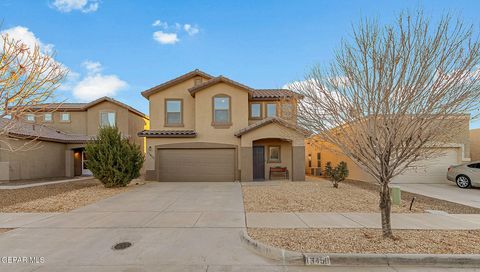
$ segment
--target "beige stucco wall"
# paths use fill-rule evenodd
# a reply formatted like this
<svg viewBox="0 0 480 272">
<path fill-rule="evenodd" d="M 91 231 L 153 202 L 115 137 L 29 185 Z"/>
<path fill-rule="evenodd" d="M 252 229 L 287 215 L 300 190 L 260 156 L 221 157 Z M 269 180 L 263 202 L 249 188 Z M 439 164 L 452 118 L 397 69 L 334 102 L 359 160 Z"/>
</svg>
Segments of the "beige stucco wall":
<svg viewBox="0 0 480 272">
<path fill-rule="evenodd" d="M 115 104 L 108 101 L 104 101 L 91 107 L 87 109 L 87 128 L 86 135 L 93 136 L 97 135 L 100 125 L 100 112 L 104 111 L 107 112 L 116 112 L 116 125 L 120 132 L 124 135 L 128 136 L 129 131 L 128 130 L 128 124 L 129 126 L 128 120 L 129 114 L 127 109 Z"/>
<path fill-rule="evenodd" d="M 469 134 L 470 136 L 470 146 L 471 144 L 470 150 L 470 154 L 472 161 L 476 161 L 480 160 L 480 128 L 476 128 L 478 129 L 474 129 L 470 130 Z"/>
<path fill-rule="evenodd" d="M 149 111 L 151 124 L 150 129 L 154 130 L 173 129 L 171 130 L 195 129 L 195 101 L 188 91 L 188 89 L 194 86 L 195 79 L 202 77 L 195 77 L 154 94 L 149 97 Z M 183 99 L 183 126 L 179 127 L 175 126 L 176 127 L 165 126 L 165 109 L 164 107 L 165 99 Z"/>
<path fill-rule="evenodd" d="M 0 150 L 0 162 L 4 168 L 7 163 L 9 171 L 8 176 L 9 180 L 19 180 L 43 178 L 57 177 L 61 177 L 65 176 L 65 144 L 39 141 L 38 147 L 32 150 L 11 152 L 4 150 Z M 20 140 L 8 138 L 3 138 L 3 140 L 13 145 L 18 146 L 26 142 L 28 140 Z M 7 175 L 2 174 L 1 176 L 3 177 Z M 2 146 L 6 143 L 0 143 Z"/>
<path fill-rule="evenodd" d="M 59 112 L 53 112 L 53 122 L 44 122 L 44 116 L 43 118 L 44 113 L 39 112 L 35 114 L 36 116 L 36 123 L 39 124 L 45 125 L 49 127 L 55 128 L 64 132 L 71 134 L 84 134 L 87 130 L 87 113 L 84 111 L 73 111 L 69 112 L 70 114 L 70 122 L 64 122 L 60 121 L 60 117 L 63 112 L 57 111 Z"/>
</svg>

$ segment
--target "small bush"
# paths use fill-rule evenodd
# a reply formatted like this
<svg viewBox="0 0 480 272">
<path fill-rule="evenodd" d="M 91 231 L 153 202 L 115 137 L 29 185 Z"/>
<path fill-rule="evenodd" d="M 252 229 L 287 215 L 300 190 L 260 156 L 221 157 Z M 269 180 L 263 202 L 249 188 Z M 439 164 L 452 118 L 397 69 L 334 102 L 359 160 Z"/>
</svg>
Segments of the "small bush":
<svg viewBox="0 0 480 272">
<path fill-rule="evenodd" d="M 325 172 L 325 177 L 329 178 L 332 177 L 333 171 L 333 169 L 330 161 L 328 161 L 327 163 L 326 161 L 325 169 L 324 174 Z"/>
<path fill-rule="evenodd" d="M 333 169 L 333 170 L 331 178 L 333 185 L 334 188 L 338 188 L 338 184 L 343 181 L 348 177 L 349 173 L 346 162 L 342 161 Z"/>
<path fill-rule="evenodd" d="M 140 176 L 140 170 L 144 161 L 144 157 L 139 146 L 128 142 L 128 140 L 122 138 L 121 134 L 116 127 L 104 127 L 99 130 L 97 139 L 87 144 L 85 149 L 88 157 L 87 167 L 93 174 L 93 175 L 103 183 L 105 187 L 123 187 L 128 185 L 131 180 Z"/>
</svg>

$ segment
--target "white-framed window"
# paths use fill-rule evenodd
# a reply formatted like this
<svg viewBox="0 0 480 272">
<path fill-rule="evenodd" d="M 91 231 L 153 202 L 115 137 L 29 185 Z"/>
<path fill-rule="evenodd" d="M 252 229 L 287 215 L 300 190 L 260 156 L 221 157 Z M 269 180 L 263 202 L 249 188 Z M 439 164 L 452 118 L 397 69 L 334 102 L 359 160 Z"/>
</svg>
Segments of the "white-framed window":
<svg viewBox="0 0 480 272">
<path fill-rule="evenodd" d="M 35 115 L 31 113 L 25 114 L 25 117 L 24 117 L 26 121 L 31 122 L 35 122 Z"/>
<path fill-rule="evenodd" d="M 229 96 L 219 95 L 220 96 L 215 96 L 213 100 L 214 107 L 213 112 L 213 120 L 214 124 L 229 124 L 231 121 L 230 117 L 231 113 L 230 112 L 230 98 Z"/>
<path fill-rule="evenodd" d="M 52 122 L 53 120 L 53 114 L 51 113 L 44 113 L 43 117 L 43 121 L 46 122 Z"/>
<path fill-rule="evenodd" d="M 250 118 L 253 119 L 260 119 L 262 116 L 262 112 L 261 114 L 262 108 L 262 104 L 260 103 L 251 103 L 250 106 Z"/>
<path fill-rule="evenodd" d="M 116 116 L 115 112 L 111 112 L 104 111 L 100 112 L 100 127 L 104 127 L 108 126 L 112 127 L 116 126 Z"/>
<path fill-rule="evenodd" d="M 167 99 L 165 102 L 165 125 L 168 126 L 181 126 L 183 122 L 183 118 L 182 113 L 183 104 L 181 99 Z"/>
<path fill-rule="evenodd" d="M 68 113 L 62 112 L 64 113 L 60 113 L 60 121 L 63 122 L 70 122 L 70 113 Z"/>
<path fill-rule="evenodd" d="M 269 117 L 277 116 L 277 107 L 276 103 L 267 103 L 266 106 L 266 116 Z"/>
</svg>

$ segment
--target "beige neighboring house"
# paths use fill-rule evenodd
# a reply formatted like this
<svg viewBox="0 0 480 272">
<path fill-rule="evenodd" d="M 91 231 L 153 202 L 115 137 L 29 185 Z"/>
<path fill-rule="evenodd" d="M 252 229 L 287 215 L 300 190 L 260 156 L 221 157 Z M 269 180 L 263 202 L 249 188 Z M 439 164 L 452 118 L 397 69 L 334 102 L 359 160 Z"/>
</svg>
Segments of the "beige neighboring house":
<svg viewBox="0 0 480 272">
<path fill-rule="evenodd" d="M 289 173 L 288 179 L 298 181 L 305 180 L 305 154 L 305 134 L 296 127 L 295 115 L 297 100 L 301 97 L 292 91 L 281 89 L 255 89 L 222 76 L 213 76 L 199 70 L 195 70 L 142 92 L 143 96 L 149 100 L 150 129 L 142 131 L 139 135 L 146 138 L 146 176 L 148 180 L 169 181 L 248 181 L 269 179 L 270 167 L 285 167 Z M 281 178 L 276 175 L 271 179 Z"/>
<path fill-rule="evenodd" d="M 449 166 L 459 164 L 470 161 L 470 152 L 471 147 L 469 129 L 470 118 L 469 115 L 464 115 L 459 118 L 455 118 L 455 122 L 460 122 L 456 130 L 455 135 L 451 142 L 442 145 L 434 148 L 440 149 L 441 153 L 438 157 L 427 160 L 420 161 L 417 167 L 412 167 L 402 174 L 394 178 L 392 183 L 441 183 L 445 181 L 447 172 Z M 307 175 L 318 176 L 322 175 L 324 171 L 326 162 L 330 161 L 333 167 L 337 165 L 340 161 L 345 161 L 349 169 L 349 179 L 373 182 L 375 181 L 372 176 L 368 174 L 358 166 L 348 157 L 330 144 L 319 140 L 318 136 L 314 136 L 306 139 L 306 145 L 305 162 Z"/>
<path fill-rule="evenodd" d="M 470 152 L 472 161 L 480 161 L 480 128 L 476 128 L 478 129 L 474 129 L 470 130 Z"/>
<path fill-rule="evenodd" d="M 21 120 L 15 120 L 15 125 L 9 130 L 7 136 L 2 137 L 0 143 L 0 181 L 8 181 L 63 177 L 71 177 L 92 174 L 85 166 L 88 159 L 84 151 L 85 144 L 96 135 L 100 126 L 117 126 L 122 135 L 139 145 L 143 151 L 145 150 L 144 139 L 137 136 L 138 131 L 148 128 L 148 117 L 139 111 L 123 103 L 108 97 L 104 97 L 88 103 L 69 103 L 40 105 L 30 108 L 31 112 L 23 116 Z M 16 147 L 32 141 L 35 140 L 35 147 L 29 150 L 13 152 L 7 151 L 7 144 Z M 0 120 L 0 126 L 5 124 L 8 120 Z"/>
</svg>

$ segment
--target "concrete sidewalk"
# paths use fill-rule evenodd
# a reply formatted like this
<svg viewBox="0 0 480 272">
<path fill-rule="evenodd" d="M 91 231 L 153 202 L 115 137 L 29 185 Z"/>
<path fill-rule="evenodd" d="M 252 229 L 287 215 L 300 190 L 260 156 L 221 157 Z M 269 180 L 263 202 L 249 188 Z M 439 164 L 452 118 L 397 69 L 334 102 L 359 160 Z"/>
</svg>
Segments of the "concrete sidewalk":
<svg viewBox="0 0 480 272">
<path fill-rule="evenodd" d="M 381 221 L 379 213 L 246 213 L 246 225 L 250 228 L 381 228 Z M 431 214 L 427 213 L 407 214 L 392 213 L 392 227 L 395 229 L 427 229 L 444 230 L 467 230 L 480 229 L 480 214 Z"/>
</svg>

